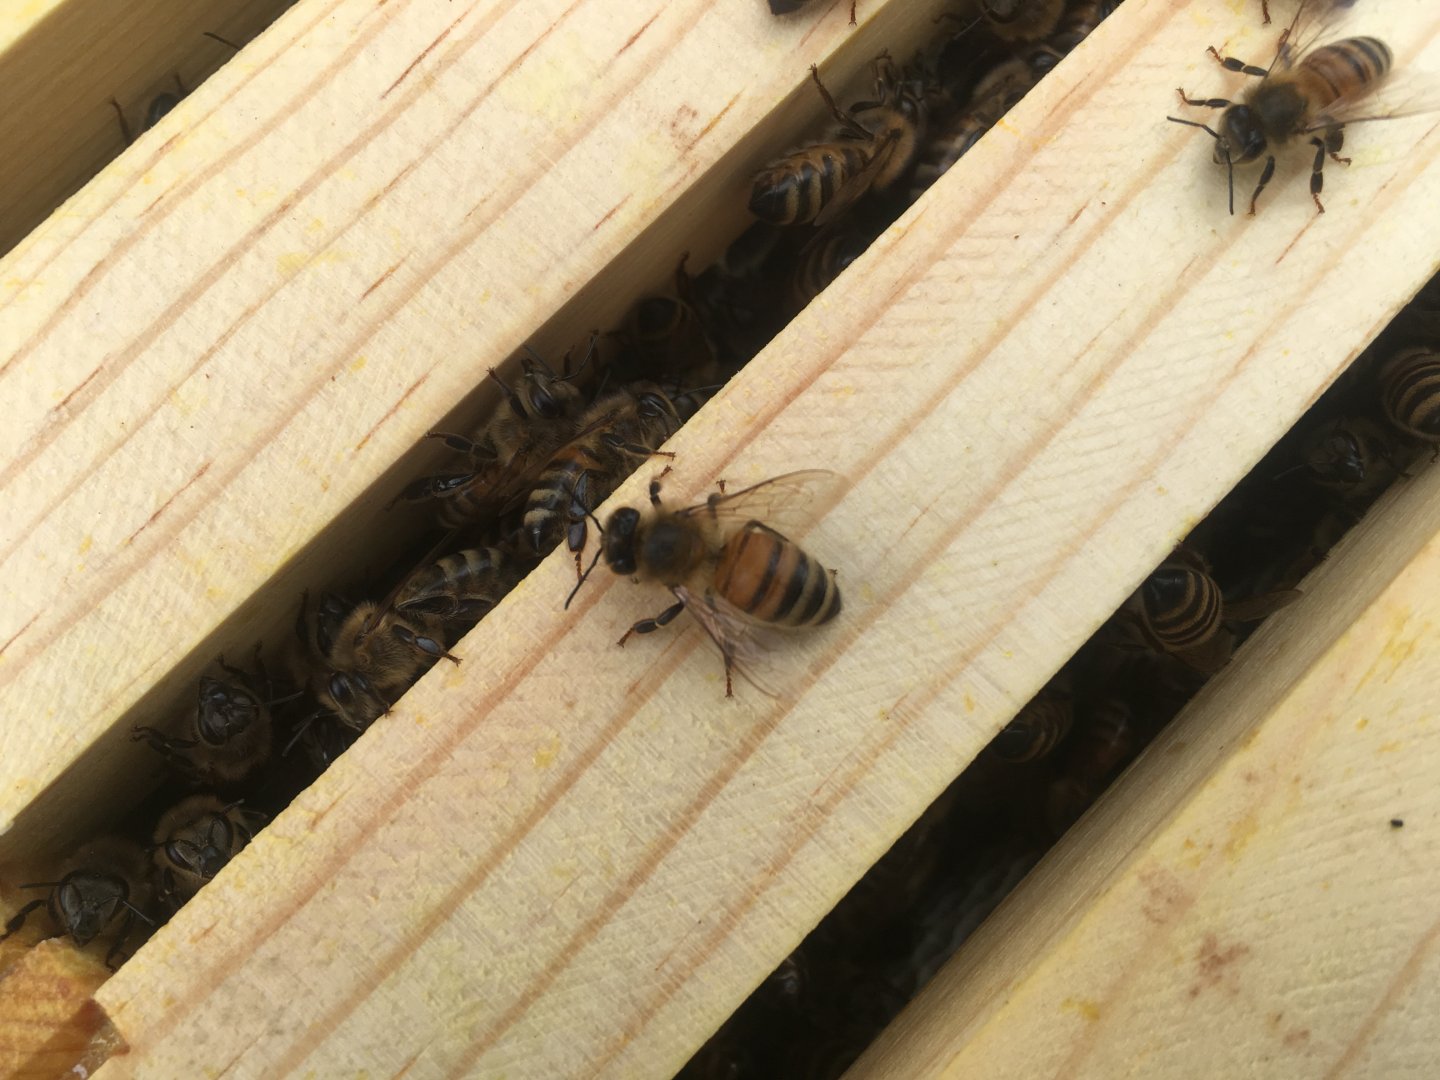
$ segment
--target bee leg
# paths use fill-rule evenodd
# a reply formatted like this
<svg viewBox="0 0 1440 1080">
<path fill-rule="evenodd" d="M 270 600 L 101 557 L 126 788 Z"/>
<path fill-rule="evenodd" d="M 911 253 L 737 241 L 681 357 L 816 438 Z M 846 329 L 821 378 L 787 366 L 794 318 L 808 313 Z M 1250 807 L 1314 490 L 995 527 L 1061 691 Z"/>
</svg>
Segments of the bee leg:
<svg viewBox="0 0 1440 1080">
<path fill-rule="evenodd" d="M 833 115 L 844 131 L 861 138 L 870 139 L 870 132 L 857 122 L 853 115 L 841 109 L 835 101 L 821 80 L 816 65 L 812 64 L 811 69 L 812 78 L 822 98 Z"/>
<path fill-rule="evenodd" d="M 857 6 L 858 0 L 852 0 L 850 10 L 849 25 L 853 27 L 857 25 Z"/>
<path fill-rule="evenodd" d="M 1267 157 L 1265 165 L 1252 197 L 1249 213 L 1250 217 L 1255 215 L 1258 198 L 1274 174 L 1275 164 L 1275 159 L 1273 155 Z"/>
<path fill-rule="evenodd" d="M 133 144 L 134 138 L 122 108 L 116 99 L 112 97 L 110 102 L 116 113 L 122 132 L 127 147 Z"/>
<path fill-rule="evenodd" d="M 489 375 L 499 386 L 512 411 L 521 420 L 527 419 L 524 405 L 518 393 L 498 376 L 494 368 L 490 368 Z"/>
<path fill-rule="evenodd" d="M 1266 25 L 1270 24 L 1271 20 L 1268 4 L 1268 0 L 1261 0 L 1262 14 L 1262 22 Z"/>
<path fill-rule="evenodd" d="M 480 458 L 491 457 L 478 442 L 468 437 L 452 433 L 440 432 L 428 432 L 425 438 L 442 440 L 447 448 L 471 457 Z"/>
<path fill-rule="evenodd" d="M 1266 77 L 1269 73 L 1267 69 L 1247 64 L 1236 58 L 1222 56 L 1212 45 L 1206 51 L 1227 70 L 1237 72 L 1256 77 Z"/>
<path fill-rule="evenodd" d="M 21 929 L 26 921 L 29 913 L 46 905 L 48 899 L 42 898 L 30 902 L 23 906 L 11 919 L 6 922 L 3 933 L 0 933 L 0 940 L 4 940 Z"/>
<path fill-rule="evenodd" d="M 1347 159 L 1338 158 L 1331 147 L 1334 136 L 1339 135 L 1338 141 L 1333 141 L 1333 145 L 1336 150 L 1343 145 L 1343 135 L 1337 131 L 1328 134 L 1324 140 L 1318 137 L 1312 138 L 1311 143 L 1316 149 L 1310 183 L 1310 191 L 1319 213 L 1324 213 L 1325 209 L 1319 197 L 1323 187 L 1323 169 L 1327 156 L 1335 156 L 1337 161 L 1348 163 Z"/>
<path fill-rule="evenodd" d="M 682 612 L 685 606 L 682 600 L 674 604 L 655 617 L 638 621 L 622 635 L 617 644 L 622 648 L 630 636 L 636 633 L 644 634 L 653 632 L 665 626 Z"/>
<path fill-rule="evenodd" d="M 1233 103 L 1227 99 L 1217 98 L 1202 99 L 1198 98 L 1189 98 L 1183 88 L 1176 88 L 1182 102 L 1186 105 L 1221 109 L 1229 107 Z"/>
</svg>

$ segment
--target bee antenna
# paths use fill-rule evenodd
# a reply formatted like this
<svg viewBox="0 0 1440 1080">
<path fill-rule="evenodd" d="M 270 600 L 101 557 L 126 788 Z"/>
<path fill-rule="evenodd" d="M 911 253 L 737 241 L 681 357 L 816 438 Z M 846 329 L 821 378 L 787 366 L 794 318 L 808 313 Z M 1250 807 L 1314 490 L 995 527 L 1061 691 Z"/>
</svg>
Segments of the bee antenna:
<svg viewBox="0 0 1440 1080">
<path fill-rule="evenodd" d="M 119 902 L 134 915 L 150 926 L 153 927 L 157 925 L 155 921 L 139 909 L 124 899 Z"/>
<path fill-rule="evenodd" d="M 1167 116 L 1167 120 L 1188 126 L 1196 127 L 1202 129 L 1220 144 L 1222 140 L 1218 133 L 1204 123 L 1186 119 Z M 1229 183 L 1229 212 L 1233 217 L 1234 211 L 1234 185 L 1233 162 L 1227 146 L 1225 152 Z"/>
<path fill-rule="evenodd" d="M 592 512 L 587 511 L 586 515 L 595 525 L 598 531 L 600 540 L 597 544 L 596 552 L 589 565 L 581 575 L 576 585 L 568 596 L 564 606 L 566 610 L 599 562 L 604 549 L 603 540 L 604 530 L 601 524 Z"/>
<path fill-rule="evenodd" d="M 224 45 L 238 53 L 242 47 L 215 33 L 208 31 L 202 31 L 203 36 L 208 37 Z"/>
<path fill-rule="evenodd" d="M 321 714 L 317 710 L 305 717 L 298 725 L 294 734 L 281 751 L 282 758 L 288 755 Z"/>
<path fill-rule="evenodd" d="M 57 887 L 63 883 L 58 881 L 55 882 L 47 882 L 25 883 L 18 886 L 25 889 L 36 888 L 52 888 Z"/>
</svg>

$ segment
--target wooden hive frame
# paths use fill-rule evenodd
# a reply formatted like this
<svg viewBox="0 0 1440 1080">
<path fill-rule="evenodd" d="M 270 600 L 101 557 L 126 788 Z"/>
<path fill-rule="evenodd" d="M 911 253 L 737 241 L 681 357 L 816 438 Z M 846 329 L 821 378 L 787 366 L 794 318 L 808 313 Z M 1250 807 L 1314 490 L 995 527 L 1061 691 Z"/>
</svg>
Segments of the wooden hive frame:
<svg viewBox="0 0 1440 1080">
<path fill-rule="evenodd" d="M 1223 179 L 1194 133 L 1163 122 L 1174 85 L 1221 86 L 1205 45 L 1263 54 L 1267 34 L 1217 0 L 1130 0 L 673 440 L 672 498 L 818 463 L 841 476 L 806 545 L 840 569 L 848 610 L 833 628 L 781 656 L 782 696 L 726 702 L 695 628 L 615 651 L 616 631 L 656 605 L 653 594 L 596 581 L 563 613 L 572 569 L 553 557 L 456 648 L 465 663 L 434 670 L 99 993 L 128 1048 L 103 1074 L 336 1072 L 663 1075 L 681 1062 L 1364 346 L 1437 266 L 1440 137 L 1424 117 L 1353 138 L 1354 166 L 1333 180 L 1323 218 L 1283 179 L 1256 220 L 1225 216 Z M 281 636 L 301 587 L 373 557 L 347 541 L 382 534 L 380 506 L 430 459 L 415 443 L 525 340 L 557 352 L 665 277 L 683 247 L 710 256 L 738 227 L 749 170 L 800 132 L 809 62 L 844 86 L 882 45 L 901 55 L 943 5 L 865 3 L 852 33 L 841 6 L 777 24 L 757 2 L 636 5 L 482 3 L 468 7 L 305 0 L 4 260 L 7 529 L 0 687 L 5 727 L 1 852 L 14 859 L 81 834 L 132 792 L 151 764 L 127 740 L 129 724 L 181 701 L 215 652 Z M 1417 0 L 1365 15 L 1406 65 L 1440 67 L 1440 21 Z M 1147 766 L 1202 781 L 1217 765 L 1201 740 Z M 1012 1010 L 985 1032 L 1008 1046 L 1029 1037 Z M 1407 896 L 1423 896 L 1436 871 L 1419 869 Z M 1269 636 L 1304 625 L 1302 603 Z M 642 498 L 646 469 L 616 499 Z M 1075 902 L 1103 904 L 1092 881 Z"/>
</svg>

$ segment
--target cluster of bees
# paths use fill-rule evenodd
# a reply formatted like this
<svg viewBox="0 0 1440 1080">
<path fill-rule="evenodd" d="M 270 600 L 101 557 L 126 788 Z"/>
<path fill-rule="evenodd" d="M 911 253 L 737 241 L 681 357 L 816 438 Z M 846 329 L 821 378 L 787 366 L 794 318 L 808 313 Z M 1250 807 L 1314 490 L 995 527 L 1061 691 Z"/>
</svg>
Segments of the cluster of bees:
<svg viewBox="0 0 1440 1080">
<path fill-rule="evenodd" d="M 580 565 L 597 507 L 735 373 L 1119 4 L 1120 0 L 972 0 L 949 36 L 902 67 L 885 54 L 875 60 L 871 96 L 843 108 L 811 69 L 830 126 L 821 137 L 777 158 L 754 177 L 748 206 L 757 220 L 710 269 L 692 277 L 681 258 L 671 295 L 642 298 L 620 326 L 552 364 L 529 352 L 512 382 L 491 371 L 500 404 L 470 431 L 433 434 L 452 456 L 446 470 L 418 477 L 396 492 L 392 511 L 432 521 L 426 547 L 389 578 L 303 600 L 281 673 L 271 675 L 257 650 L 249 670 L 223 663 L 201 679 L 193 708 L 134 729 L 172 779 L 114 834 L 86 843 L 25 889 L 40 890 L 5 924 L 5 937 L 43 916 L 49 932 L 102 948 L 109 964 L 202 887 L 436 661 L 460 662 L 449 649 L 548 553 L 562 543 Z M 1143 585 L 690 1063 L 682 1076 L 838 1076 L 1020 877 L 1231 654 L 1252 623 L 1297 596 L 1296 585 L 1387 485 L 1418 460 L 1417 446 L 1440 445 L 1440 285 L 1434 282 L 1304 421 Z M 629 632 L 653 632 L 688 610 L 720 647 L 728 676 L 744 669 L 753 624 L 814 626 L 837 615 L 841 602 L 831 574 L 765 522 L 817 474 L 796 473 L 678 511 L 665 509 L 655 482 L 649 510 L 621 509 L 600 529 L 597 562 L 668 587 L 675 603 Z M 1251 209 L 1275 169 L 1269 146 L 1315 130 L 1312 193 L 1320 207 L 1321 166 L 1340 149 L 1339 123 L 1326 107 L 1376 81 L 1389 67 L 1389 50 L 1373 39 L 1352 39 L 1292 56 L 1284 41 L 1270 70 L 1215 55 L 1224 67 L 1262 79 L 1242 103 L 1180 95 L 1190 105 L 1223 108 L 1215 160 L 1232 167 L 1267 156 Z M 1300 96 L 1299 119 L 1274 120 L 1275 100 Z M 784 566 L 762 589 L 755 565 Z"/>
<path fill-rule="evenodd" d="M 1440 282 L 1438 275 L 1176 550 L 1152 571 L 1129 598 L 689 1062 L 681 1078 L 839 1077 L 1041 857 L 1224 664 L 1262 618 L 1298 597 L 1298 585 L 1387 488 L 1440 457 Z"/>
<path fill-rule="evenodd" d="M 688 1063 L 680 1078 L 839 1077 L 1025 874 L 1228 660 L 1260 620 L 1297 598 L 1301 581 L 1393 482 L 1440 456 L 1440 281 L 1438 275 L 1223 502 L 1141 584 L 1130 597 Z M 1315 148 L 1310 192 L 1321 213 L 1322 166 L 1341 149 L 1341 126 L 1358 109 L 1380 115 L 1368 95 L 1390 69 L 1391 51 L 1375 38 L 1349 38 L 1308 50 L 1294 47 L 1302 32 L 1312 45 L 1340 1 L 1300 0 L 1269 70 L 1215 54 L 1222 67 L 1259 78 L 1241 101 L 1181 97 L 1189 105 L 1222 109 L 1214 159 L 1229 171 L 1233 203 L 1234 165 L 1264 160 L 1249 210 L 1274 175 L 1275 149 L 1300 135 Z M 1100 5 L 980 0 L 979 17 L 990 33 L 1014 42 L 1013 30 L 1033 19 L 1053 28 L 1044 43 L 1025 42 L 970 85 L 969 101 L 950 111 L 930 111 L 910 183 L 918 188 L 958 157 L 1064 50 L 1062 27 L 1093 28 Z M 962 34 L 940 50 L 940 58 L 980 47 Z"/>
</svg>

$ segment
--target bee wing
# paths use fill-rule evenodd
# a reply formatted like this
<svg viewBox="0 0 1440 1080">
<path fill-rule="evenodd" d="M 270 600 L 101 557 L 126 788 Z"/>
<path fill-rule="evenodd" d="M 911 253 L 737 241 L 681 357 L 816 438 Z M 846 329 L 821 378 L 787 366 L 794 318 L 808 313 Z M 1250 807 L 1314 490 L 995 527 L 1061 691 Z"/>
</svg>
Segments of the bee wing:
<svg viewBox="0 0 1440 1080">
<path fill-rule="evenodd" d="M 703 629 L 719 651 L 725 664 L 727 676 L 737 675 L 764 695 L 773 698 L 779 696 L 766 671 L 767 640 L 777 635 L 722 598 L 707 590 L 700 590 L 683 585 L 673 587 L 672 591 Z"/>
<path fill-rule="evenodd" d="M 1273 73 L 1293 68 L 1304 54 L 1335 32 L 1336 27 L 1350 12 L 1358 0 L 1300 0 L 1290 24 L 1281 34 L 1275 58 L 1269 70 Z"/>
<path fill-rule="evenodd" d="M 715 492 L 706 501 L 679 511 L 681 516 L 694 517 L 713 527 L 729 524 L 741 524 L 752 519 L 764 522 L 781 533 L 802 529 L 813 517 L 810 507 L 822 492 L 828 493 L 838 485 L 840 476 L 832 471 L 815 469 L 798 471 L 771 478 L 741 490 L 727 493 Z"/>
<path fill-rule="evenodd" d="M 901 135 L 899 131 L 891 130 L 877 148 L 864 167 L 847 181 L 815 217 L 813 224 L 818 228 L 833 221 L 869 190 L 876 175 L 882 171 L 899 142 Z"/>
<path fill-rule="evenodd" d="M 1364 87 L 1357 93 L 1338 99 L 1303 130 L 1307 133 L 1341 125 L 1402 118 L 1440 111 L 1440 75 L 1429 71 L 1406 70 L 1381 82 Z"/>
</svg>

